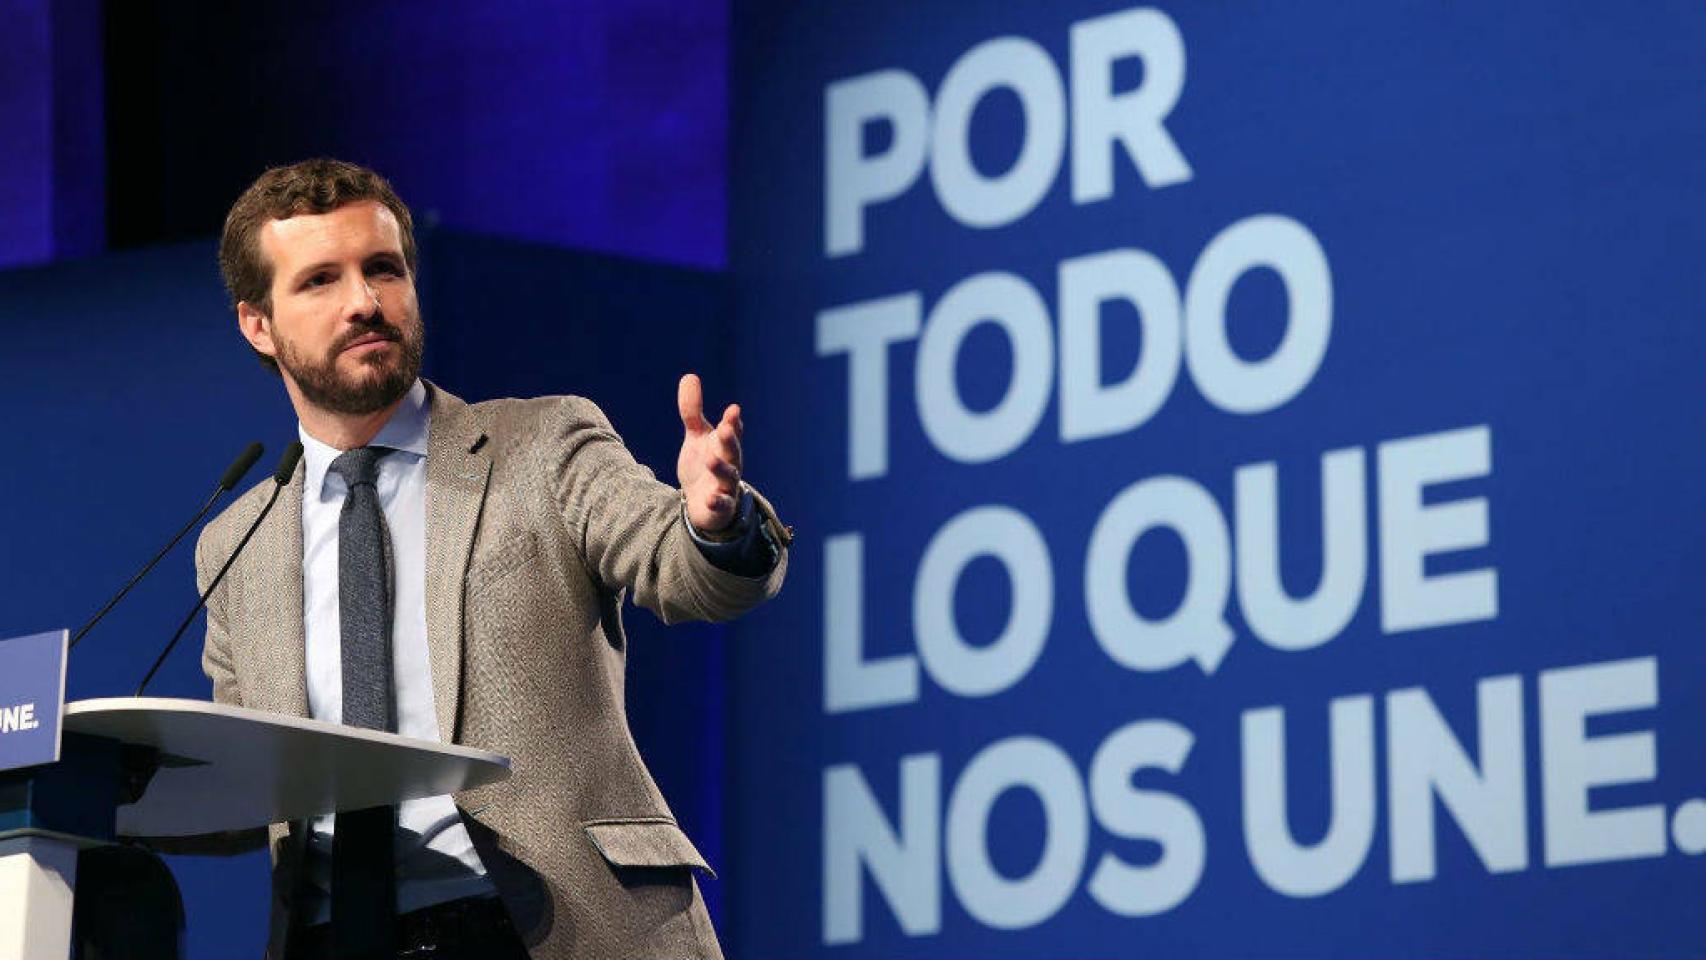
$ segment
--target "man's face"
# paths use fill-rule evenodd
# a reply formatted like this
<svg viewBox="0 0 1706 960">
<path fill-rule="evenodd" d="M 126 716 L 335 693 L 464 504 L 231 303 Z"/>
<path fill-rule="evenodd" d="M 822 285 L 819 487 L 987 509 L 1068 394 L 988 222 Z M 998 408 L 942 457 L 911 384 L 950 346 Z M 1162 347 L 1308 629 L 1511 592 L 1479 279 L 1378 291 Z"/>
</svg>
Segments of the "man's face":
<svg viewBox="0 0 1706 960">
<path fill-rule="evenodd" d="M 258 235 L 261 250 L 273 267 L 270 318 L 251 305 L 239 306 L 239 323 L 253 347 L 277 361 L 294 398 L 331 413 L 362 415 L 384 410 L 404 395 L 419 374 L 423 337 L 414 284 L 402 251 L 400 226 L 391 211 L 379 202 L 355 202 L 323 214 L 304 214 L 267 222 Z"/>
</svg>

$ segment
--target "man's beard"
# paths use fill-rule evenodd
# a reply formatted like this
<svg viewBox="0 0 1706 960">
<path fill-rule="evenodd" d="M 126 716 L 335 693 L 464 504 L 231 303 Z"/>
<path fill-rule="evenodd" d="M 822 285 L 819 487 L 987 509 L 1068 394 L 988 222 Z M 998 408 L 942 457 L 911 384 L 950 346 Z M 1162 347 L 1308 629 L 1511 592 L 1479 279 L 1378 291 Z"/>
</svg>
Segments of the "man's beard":
<svg viewBox="0 0 1706 960">
<path fill-rule="evenodd" d="M 307 402 L 319 408 L 336 414 L 367 415 L 383 410 L 404 396 L 418 377 L 423 356 L 424 326 L 416 322 L 412 337 L 377 314 L 372 321 L 352 330 L 332 345 L 322 363 L 315 363 L 298 352 L 290 341 L 280 340 L 276 359 L 282 369 L 289 373 Z M 380 375 L 376 377 L 362 376 L 352 379 L 342 376 L 337 367 L 338 356 L 356 339 L 377 333 L 399 344 L 400 357 L 391 365 L 379 353 L 363 359 L 363 366 L 378 368 Z"/>
</svg>

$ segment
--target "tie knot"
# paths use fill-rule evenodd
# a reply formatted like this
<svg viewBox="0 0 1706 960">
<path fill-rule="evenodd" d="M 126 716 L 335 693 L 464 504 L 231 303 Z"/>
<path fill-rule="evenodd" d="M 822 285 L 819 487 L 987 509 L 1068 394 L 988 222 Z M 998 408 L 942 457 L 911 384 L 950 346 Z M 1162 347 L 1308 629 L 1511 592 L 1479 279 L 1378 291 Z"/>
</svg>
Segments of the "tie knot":
<svg viewBox="0 0 1706 960">
<path fill-rule="evenodd" d="M 375 485 L 378 474 L 378 463 L 381 458 L 392 451 L 386 447 L 368 447 L 364 446 L 346 451 L 337 457 L 331 464 L 329 469 L 340 475 L 351 489 L 363 484 Z"/>
</svg>

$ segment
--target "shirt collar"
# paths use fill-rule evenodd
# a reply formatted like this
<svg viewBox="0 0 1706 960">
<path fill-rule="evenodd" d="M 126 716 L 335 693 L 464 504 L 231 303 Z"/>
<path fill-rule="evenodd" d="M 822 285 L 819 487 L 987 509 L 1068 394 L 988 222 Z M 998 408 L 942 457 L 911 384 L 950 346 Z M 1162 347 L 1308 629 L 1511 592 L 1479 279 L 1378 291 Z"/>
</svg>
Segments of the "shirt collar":
<svg viewBox="0 0 1706 960">
<path fill-rule="evenodd" d="M 430 423 L 428 394 L 422 381 L 417 379 L 387 422 L 368 445 L 383 446 L 424 459 L 427 453 Z M 305 491 L 317 500 L 322 497 L 325 478 L 333 461 L 342 451 L 311 437 L 299 421 L 298 434 L 304 448 L 305 472 Z"/>
</svg>

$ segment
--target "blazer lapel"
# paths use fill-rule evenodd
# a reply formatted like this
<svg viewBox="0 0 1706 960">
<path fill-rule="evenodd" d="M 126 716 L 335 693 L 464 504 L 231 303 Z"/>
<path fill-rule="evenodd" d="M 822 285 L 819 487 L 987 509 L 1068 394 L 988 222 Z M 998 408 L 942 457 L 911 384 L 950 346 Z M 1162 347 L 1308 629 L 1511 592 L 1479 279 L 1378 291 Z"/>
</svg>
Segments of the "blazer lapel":
<svg viewBox="0 0 1706 960">
<path fill-rule="evenodd" d="M 426 586 L 425 591 L 427 635 L 435 709 L 441 742 L 455 743 L 460 707 L 463 648 L 464 582 L 491 469 L 491 459 L 477 452 L 486 437 L 476 412 L 461 400 L 429 383 L 431 398 L 425 501 Z"/>
<path fill-rule="evenodd" d="M 305 465 L 299 464 L 291 480 L 281 492 L 271 514 L 261 523 L 250 546 L 257 557 L 266 558 L 245 584 L 245 600 L 255 612 L 254 622 L 262 628 L 245 642 L 253 645 L 259 676 L 268 680 L 257 687 L 267 702 L 245 706 L 302 717 L 309 715 L 306 687 L 302 518 Z"/>
</svg>

